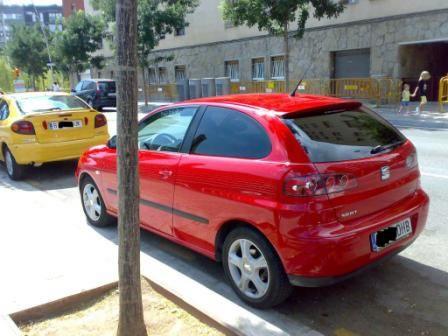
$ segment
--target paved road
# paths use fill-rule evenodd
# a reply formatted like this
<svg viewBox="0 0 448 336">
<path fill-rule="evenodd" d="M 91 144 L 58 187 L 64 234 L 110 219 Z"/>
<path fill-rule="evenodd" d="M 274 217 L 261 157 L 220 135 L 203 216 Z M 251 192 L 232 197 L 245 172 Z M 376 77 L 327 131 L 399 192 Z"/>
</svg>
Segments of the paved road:
<svg viewBox="0 0 448 336">
<path fill-rule="evenodd" d="M 448 222 L 446 207 L 448 196 L 448 129 L 419 129 L 407 127 L 402 130 L 414 143 L 418 149 L 422 176 L 422 185 L 431 196 L 431 207 L 427 228 L 415 244 L 395 258 L 376 269 L 338 285 L 319 289 L 296 289 L 291 299 L 276 309 L 254 312 L 295 336 L 298 324 L 304 324 L 326 335 L 448 335 Z M 87 225 L 83 217 L 73 176 L 76 162 L 64 162 L 31 169 L 28 180 L 20 183 L 10 182 L 7 178 L 4 169 L 0 167 L 0 203 L 7 219 L 2 218 L 0 228 L 0 267 L 2 274 L 0 281 L 0 295 L 4 310 L 20 307 L 20 303 L 34 297 L 37 302 L 36 292 L 50 289 L 48 283 L 55 287 L 70 277 L 86 278 L 110 272 L 115 269 L 117 228 L 96 229 Z M 226 283 L 220 267 L 206 258 L 147 232 L 142 232 L 142 252 L 164 262 L 243 306 Z M 107 113 L 113 129 L 114 113 Z"/>
</svg>

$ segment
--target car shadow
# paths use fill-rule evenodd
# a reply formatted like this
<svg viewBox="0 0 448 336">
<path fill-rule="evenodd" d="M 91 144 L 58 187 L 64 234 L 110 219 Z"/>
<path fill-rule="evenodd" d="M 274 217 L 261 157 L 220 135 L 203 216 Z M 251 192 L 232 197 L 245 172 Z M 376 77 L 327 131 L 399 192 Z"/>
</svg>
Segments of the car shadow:
<svg viewBox="0 0 448 336">
<path fill-rule="evenodd" d="M 0 166 L 0 171 L 4 172 L 5 177 L 3 180 L 2 178 L 3 184 L 7 184 L 11 187 L 27 191 L 32 191 L 36 189 L 42 191 L 66 189 L 76 187 L 77 184 L 75 176 L 75 172 L 77 165 L 77 160 L 71 160 L 69 161 L 65 161 L 46 163 L 39 167 L 30 166 L 26 168 L 25 174 L 22 181 L 14 181 L 6 177 L 6 168 L 2 163 Z"/>
<path fill-rule="evenodd" d="M 291 297 L 284 303 L 274 309 L 264 310 L 253 309 L 242 302 L 227 283 L 220 264 L 190 250 L 142 229 L 141 234 L 141 252 L 164 263 L 248 310 L 292 335 L 297 335 L 304 325 L 325 335 L 435 335 L 446 336 L 448 328 L 448 273 L 414 261 L 400 255 L 359 276 L 329 287 L 317 288 L 295 288 Z M 117 227 L 101 228 L 92 228 L 102 235 L 118 245 Z"/>
</svg>

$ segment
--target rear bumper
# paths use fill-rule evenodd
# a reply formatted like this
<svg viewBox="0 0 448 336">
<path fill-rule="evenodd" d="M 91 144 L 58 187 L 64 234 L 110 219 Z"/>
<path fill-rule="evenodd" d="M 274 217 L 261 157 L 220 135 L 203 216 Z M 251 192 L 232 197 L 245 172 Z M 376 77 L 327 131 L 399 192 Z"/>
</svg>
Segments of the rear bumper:
<svg viewBox="0 0 448 336">
<path fill-rule="evenodd" d="M 429 206 L 429 199 L 423 190 L 419 190 L 412 196 L 393 208 L 362 219 L 360 225 L 353 224 L 344 226 L 339 224 L 334 230 L 328 227 L 315 232 L 302 235 L 293 241 L 288 249 L 289 255 L 282 258 L 290 282 L 294 285 L 309 287 L 316 287 L 329 285 L 347 279 L 375 266 L 405 249 L 420 235 L 426 223 Z M 377 252 L 372 251 L 370 240 L 370 234 L 410 217 L 412 222 L 413 232 L 410 236 L 395 243 Z M 291 253 L 293 245 L 296 253 Z"/>
<path fill-rule="evenodd" d="M 93 107 L 115 107 L 116 105 L 116 97 L 97 97 L 93 102 Z"/>
<path fill-rule="evenodd" d="M 55 143 L 42 144 L 37 142 L 33 143 L 20 144 L 12 145 L 10 149 L 16 160 L 20 164 L 42 163 L 56 161 L 75 159 L 79 158 L 82 154 L 85 151 L 89 148 L 97 145 L 104 144 L 108 141 L 109 137 L 107 133 L 98 135 L 91 138 Z"/>
</svg>

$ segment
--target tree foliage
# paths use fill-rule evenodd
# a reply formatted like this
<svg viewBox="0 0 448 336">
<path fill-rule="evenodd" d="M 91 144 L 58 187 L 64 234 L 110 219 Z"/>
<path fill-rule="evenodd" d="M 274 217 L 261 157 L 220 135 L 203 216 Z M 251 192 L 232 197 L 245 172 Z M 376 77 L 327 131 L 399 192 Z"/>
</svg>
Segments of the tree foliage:
<svg viewBox="0 0 448 336">
<path fill-rule="evenodd" d="M 318 19 L 325 17 L 329 18 L 336 17 L 344 10 L 343 3 L 332 0 L 278 0 L 274 1 L 270 0 L 236 0 L 232 1 L 224 0 L 222 4 L 224 18 L 236 25 L 246 25 L 250 27 L 257 26 L 260 31 L 264 30 L 275 35 L 281 35 L 285 33 L 285 26 L 288 27 L 292 23 L 296 22 L 297 26 L 296 33 L 296 37 L 302 37 L 304 33 L 306 23 L 311 15 Z"/>
<path fill-rule="evenodd" d="M 84 71 L 90 65 L 101 66 L 101 58 L 92 54 L 100 49 L 104 34 L 105 24 L 102 18 L 86 14 L 81 11 L 79 11 L 63 21 L 63 28 L 62 32 L 57 33 L 55 39 L 55 59 L 58 64 L 66 65 L 69 71 L 77 73 Z"/>
<path fill-rule="evenodd" d="M 37 26 L 27 26 L 21 25 L 19 26 L 13 26 L 12 35 L 6 46 L 6 52 L 10 59 L 12 66 L 17 67 L 23 71 L 24 71 L 34 79 L 37 77 L 41 77 L 47 70 L 48 56 L 45 43 L 41 32 Z"/>
<path fill-rule="evenodd" d="M 183 28 L 189 25 L 185 18 L 187 14 L 193 12 L 198 4 L 198 0 L 138 0 L 137 19 L 137 30 L 138 34 L 137 47 L 139 63 L 143 67 L 148 66 L 148 57 L 150 53 L 158 44 L 161 39 L 167 34 L 171 34 L 177 28 Z M 108 21 L 115 21 L 115 0 L 93 0 L 92 4 L 95 9 L 101 10 Z"/>
</svg>

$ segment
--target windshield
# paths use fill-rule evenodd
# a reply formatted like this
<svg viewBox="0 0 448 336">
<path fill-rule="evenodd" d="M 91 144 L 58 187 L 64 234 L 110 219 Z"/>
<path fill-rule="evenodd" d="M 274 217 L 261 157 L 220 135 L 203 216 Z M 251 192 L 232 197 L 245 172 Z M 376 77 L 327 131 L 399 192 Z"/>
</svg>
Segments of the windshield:
<svg viewBox="0 0 448 336">
<path fill-rule="evenodd" d="M 406 142 L 404 136 L 389 124 L 374 113 L 364 108 L 353 110 L 328 111 L 315 114 L 291 118 L 286 117 L 284 121 L 295 137 L 307 153 L 311 161 L 316 162 L 332 162 L 359 159 L 369 157 L 394 148 Z"/>
<path fill-rule="evenodd" d="M 55 95 L 44 95 L 42 96 L 34 96 L 19 98 L 16 101 L 20 111 L 24 114 L 53 111 L 81 110 L 87 109 L 91 108 L 81 100 L 75 96 Z"/>
</svg>

